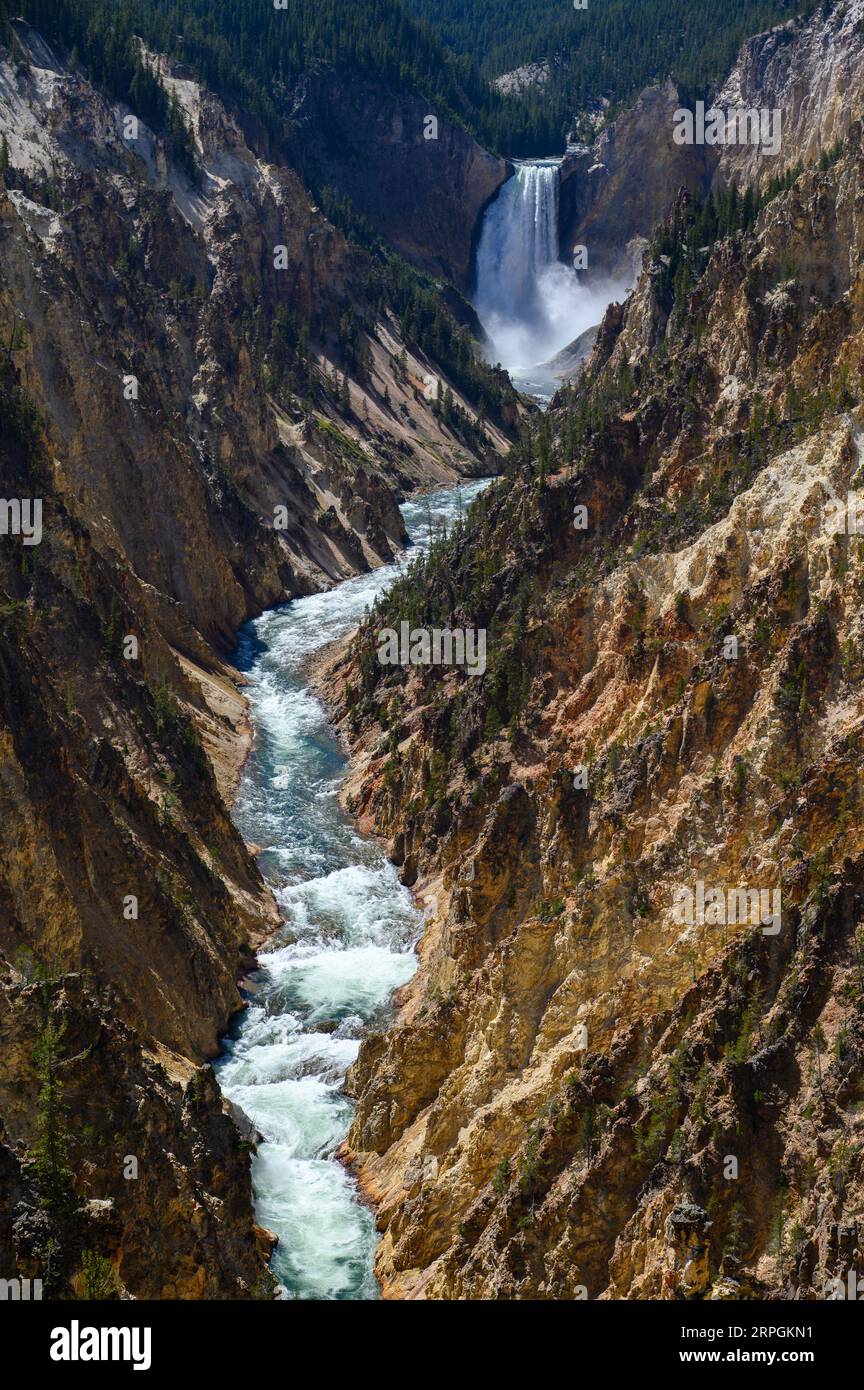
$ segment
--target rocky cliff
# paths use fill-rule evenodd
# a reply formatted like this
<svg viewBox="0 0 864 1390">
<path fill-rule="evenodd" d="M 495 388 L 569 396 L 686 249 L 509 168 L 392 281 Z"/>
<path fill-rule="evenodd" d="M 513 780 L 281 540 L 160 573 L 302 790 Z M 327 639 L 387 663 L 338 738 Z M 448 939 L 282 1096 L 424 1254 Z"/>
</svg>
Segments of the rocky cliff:
<svg viewBox="0 0 864 1390">
<path fill-rule="evenodd" d="M 389 559 L 406 538 L 397 503 L 410 488 L 498 468 L 517 409 L 510 385 L 477 365 L 456 291 L 419 277 L 385 249 L 361 249 L 327 219 L 291 166 L 266 161 L 248 145 L 238 118 L 188 70 L 145 53 L 187 135 L 185 159 L 131 110 L 109 102 L 23 23 L 14 25 L 15 53 L 0 53 L 0 386 L 4 525 L 0 543 L 0 738 L 3 742 L 0 845 L 0 1111 L 10 1214 L 0 1231 L 4 1272 L 43 1277 L 53 1297 L 103 1289 L 155 1297 L 269 1297 L 265 1239 L 252 1228 L 247 1136 L 226 1116 L 206 1062 L 241 999 L 237 983 L 276 917 L 275 907 L 225 808 L 250 741 L 238 676 L 227 663 L 239 625 L 266 606 Z M 17 524 L 39 503 L 39 536 Z"/>
<path fill-rule="evenodd" d="M 397 97 L 374 84 L 348 83 L 337 74 L 325 72 L 306 76 L 295 96 L 287 141 L 292 162 L 341 196 L 348 196 L 357 210 L 405 256 L 425 271 L 448 278 L 466 294 L 471 290 L 473 249 L 483 211 L 511 171 L 505 161 L 486 152 L 468 132 L 437 110 L 436 105 L 414 96 Z"/>
<path fill-rule="evenodd" d="M 717 92 L 705 94 L 705 104 L 726 111 L 742 108 L 779 113 L 780 148 L 772 153 L 755 143 L 677 145 L 673 138 L 675 110 L 694 107 L 695 97 L 682 94 L 672 80 L 645 90 L 634 104 L 604 125 L 594 142 L 569 149 L 561 168 L 561 256 L 570 261 L 574 245 L 587 246 L 590 275 L 625 277 L 629 285 L 648 237 L 682 187 L 695 194 L 736 183 L 741 187 L 762 185 L 797 164 L 816 161 L 839 140 L 846 140 L 851 125 L 862 118 L 860 72 L 864 54 L 864 6 L 858 0 L 846 5 L 822 5 L 806 19 L 796 19 L 753 37 L 744 45 L 729 76 Z M 650 169 L 650 178 L 634 172 Z"/>
<path fill-rule="evenodd" d="M 864 473 L 864 306 L 861 130 L 851 124 L 843 148 L 808 163 L 760 200 L 702 203 L 683 194 L 652 243 L 633 297 L 607 312 L 584 383 L 560 394 L 542 426 L 522 441 L 509 482 L 489 489 L 463 527 L 372 615 L 349 656 L 340 658 L 342 727 L 356 754 L 349 800 L 363 822 L 391 838 L 391 856 L 429 908 L 417 976 L 403 993 L 394 1025 L 366 1041 L 350 1078 L 358 1109 L 346 1152 L 379 1214 L 378 1270 L 389 1298 L 821 1298 L 861 1262 L 864 905 L 861 897 L 862 569 L 856 502 Z M 490 658 L 482 680 L 456 668 L 410 667 L 383 675 L 373 653 L 376 629 L 399 624 L 486 628 Z"/>
<path fill-rule="evenodd" d="M 837 141 L 847 140 L 852 125 L 863 118 L 861 68 L 864 57 L 864 5 L 858 0 L 846 4 L 822 5 L 806 20 L 794 20 L 754 37 L 744 45 L 733 69 L 714 101 L 723 110 L 739 106 L 779 110 L 782 120 L 782 136 L 779 156 L 766 156 L 756 147 L 744 145 L 723 148 L 716 180 L 720 183 L 735 180 L 744 185 L 766 180 L 799 162 L 814 162 Z"/>
<path fill-rule="evenodd" d="M 612 276 L 632 284 L 648 236 L 664 215 L 681 186 L 698 192 L 709 186 L 714 162 L 713 151 L 703 146 L 679 146 L 673 142 L 673 115 L 683 99 L 672 81 L 645 90 L 634 104 L 606 125 L 592 144 L 577 146 L 567 151 L 561 167 L 560 218 L 561 258 L 570 263 L 575 245 L 587 247 L 589 276 Z M 634 177 L 635 169 L 650 170 L 650 177 Z"/>
</svg>

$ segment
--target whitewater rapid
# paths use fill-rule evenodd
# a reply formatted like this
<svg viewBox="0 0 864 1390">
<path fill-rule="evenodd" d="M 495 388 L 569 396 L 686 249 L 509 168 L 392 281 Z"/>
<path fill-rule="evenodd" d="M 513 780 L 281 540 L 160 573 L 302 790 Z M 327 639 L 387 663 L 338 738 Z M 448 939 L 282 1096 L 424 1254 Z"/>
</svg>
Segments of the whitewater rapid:
<svg viewBox="0 0 864 1390">
<path fill-rule="evenodd" d="M 279 904 L 284 924 L 260 958 L 254 993 L 214 1067 L 224 1093 L 248 1115 L 264 1137 L 252 1162 L 257 1221 L 280 1236 L 271 1266 L 287 1298 L 370 1299 L 379 1295 L 373 1271 L 375 1236 L 372 1214 L 358 1199 L 353 1181 L 332 1155 L 350 1126 L 351 1106 L 342 1084 L 368 1022 L 385 1014 L 393 990 L 413 975 L 422 917 L 377 843 L 359 834 L 336 800 L 347 766 L 324 709 L 304 681 L 303 668 L 311 653 L 355 628 L 370 604 L 429 540 L 429 526 L 450 525 L 486 483 L 480 480 L 405 504 L 401 510 L 415 546 L 393 564 L 347 581 L 328 592 L 299 599 L 270 611 L 244 629 L 235 662 L 251 681 L 247 689 L 256 741 L 241 782 L 233 814 L 245 839 L 263 847 L 258 862 Z"/>
</svg>

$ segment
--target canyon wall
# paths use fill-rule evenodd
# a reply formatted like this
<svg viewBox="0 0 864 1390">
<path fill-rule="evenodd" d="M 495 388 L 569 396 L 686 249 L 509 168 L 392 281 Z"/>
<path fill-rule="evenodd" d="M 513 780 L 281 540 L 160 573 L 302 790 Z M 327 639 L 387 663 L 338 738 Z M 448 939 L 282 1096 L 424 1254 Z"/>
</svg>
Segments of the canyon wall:
<svg viewBox="0 0 864 1390">
<path fill-rule="evenodd" d="M 847 139 L 851 125 L 862 119 L 860 71 L 864 55 L 864 7 L 856 0 L 849 5 L 823 5 L 806 19 L 796 19 L 753 37 L 743 45 L 735 65 L 719 91 L 705 101 L 725 111 L 739 107 L 779 112 L 781 138 L 778 153 L 768 153 L 757 144 L 679 145 L 673 140 L 674 114 L 678 108 L 693 109 L 694 99 L 686 98 L 671 80 L 645 90 L 634 104 L 607 124 L 592 145 L 575 147 L 566 154 L 561 169 L 561 257 L 569 262 L 575 245 L 587 246 L 591 274 L 629 275 L 637 264 L 646 241 L 682 187 L 695 194 L 734 183 L 756 187 L 801 162 L 814 162 L 837 141 Z"/>
<path fill-rule="evenodd" d="M 570 263 L 575 245 L 586 246 L 590 276 L 626 277 L 631 285 L 647 238 L 665 214 L 681 187 L 702 192 L 710 183 L 715 155 L 706 147 L 676 145 L 672 139 L 674 111 L 681 105 L 681 95 L 672 81 L 645 90 L 634 104 L 606 126 L 592 145 L 569 149 L 561 165 L 560 220 L 561 258 Z"/>
<path fill-rule="evenodd" d="M 276 923 L 276 908 L 226 809 L 251 739 L 238 674 L 227 664 L 239 626 L 265 607 L 389 560 L 406 539 L 398 502 L 410 488 L 498 469 L 517 410 L 510 386 L 471 367 L 470 337 L 432 286 L 419 290 L 407 268 L 391 272 L 328 222 L 291 166 L 264 161 L 245 140 L 240 121 L 185 69 L 148 55 L 186 123 L 192 166 L 125 107 L 110 104 L 24 24 L 15 24 L 16 54 L 0 53 L 0 388 L 3 496 L 42 505 L 39 544 L 12 533 L 0 538 L 0 739 L 3 745 L 0 845 L 0 1106 L 3 1165 L 13 1199 L 0 1233 L 4 1272 L 43 1277 L 47 1297 L 80 1294 L 97 1268 L 115 1290 L 150 1297 L 272 1297 L 267 1237 L 253 1228 L 248 1154 L 255 1133 L 241 1134 L 226 1113 L 207 1063 L 241 999 L 237 979 L 254 964 L 253 948 Z M 402 327 L 414 294 L 452 347 L 451 366 L 427 354 Z"/>
<path fill-rule="evenodd" d="M 781 114 L 782 141 L 779 156 L 764 156 L 756 146 L 731 146 L 723 148 L 715 181 L 721 186 L 735 179 L 742 186 L 761 182 L 799 162 L 814 162 L 837 141 L 847 141 L 852 127 L 863 117 L 861 67 L 864 56 L 864 7 L 859 0 L 846 4 L 822 5 L 807 19 L 790 21 L 745 42 L 732 71 L 714 101 L 724 109 L 740 106 L 778 110 Z"/>
<path fill-rule="evenodd" d="M 434 104 L 410 95 L 397 96 L 373 84 L 348 83 L 336 73 L 320 73 L 305 77 L 295 98 L 286 147 L 294 164 L 309 171 L 320 185 L 330 185 L 339 196 L 348 196 L 356 209 L 409 260 L 431 274 L 448 278 L 466 295 L 472 288 L 472 247 L 483 211 L 511 171 L 506 161 L 490 154 L 463 128 L 439 112 Z"/>
<path fill-rule="evenodd" d="M 722 227 L 681 197 L 651 246 L 633 296 L 608 310 L 583 385 L 560 393 L 543 425 L 516 455 L 526 468 L 482 495 L 465 527 L 373 613 L 351 652 L 335 658 L 341 726 L 355 753 L 347 804 L 390 841 L 390 856 L 429 909 L 417 976 L 401 994 L 394 1024 L 366 1040 L 349 1080 L 358 1108 L 345 1153 L 378 1211 L 378 1270 L 387 1298 L 825 1298 L 831 1281 L 860 1266 L 864 1079 L 861 735 L 864 716 L 861 543 L 847 503 L 864 478 L 864 171 L 860 124 L 851 124 L 842 150 L 812 161 L 752 217 L 738 208 Z M 456 668 L 408 667 L 382 681 L 374 659 L 375 631 L 399 624 L 486 628 L 489 658 L 482 681 Z M 817 65 L 808 75 L 818 92 L 830 81 Z M 846 104 L 860 101 L 860 66 Z M 714 910 L 693 908 L 702 891 Z"/>
</svg>

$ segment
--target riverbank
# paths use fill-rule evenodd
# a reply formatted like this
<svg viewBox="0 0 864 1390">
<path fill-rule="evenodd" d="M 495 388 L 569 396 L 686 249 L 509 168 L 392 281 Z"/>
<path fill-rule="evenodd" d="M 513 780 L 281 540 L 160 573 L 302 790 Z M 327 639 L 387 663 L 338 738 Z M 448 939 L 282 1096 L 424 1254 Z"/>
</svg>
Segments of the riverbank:
<svg viewBox="0 0 864 1390">
<path fill-rule="evenodd" d="M 397 841 L 388 844 L 386 852 L 404 885 L 409 884 L 414 903 L 422 918 L 422 930 L 414 945 L 417 969 L 393 995 L 387 1029 L 390 1039 L 416 1020 L 429 991 L 429 975 L 439 967 L 452 889 L 441 874 L 418 877 L 414 865 L 406 862 Z M 310 682 L 327 710 L 333 727 L 339 736 L 347 758 L 346 773 L 339 792 L 339 803 L 364 834 L 386 843 L 370 807 L 375 804 L 375 797 L 368 794 L 376 776 L 369 770 L 381 753 L 369 744 L 349 738 L 344 727 L 344 688 L 349 675 L 348 658 L 352 637 L 324 649 L 310 671 Z M 378 1218 L 383 1216 L 436 1176 L 424 1154 L 425 1134 L 418 1128 L 407 1147 L 387 1147 L 383 1153 L 355 1149 L 347 1136 L 335 1153 L 355 1179 L 360 1194 Z M 422 1299 L 424 1290 L 414 1271 L 404 1276 L 394 1267 L 392 1233 L 386 1228 L 375 1249 L 375 1273 L 383 1300 Z M 353 1096 L 356 1089 L 351 1069 L 346 1076 L 346 1091 Z M 421 1079 L 406 1072 L 405 1086 L 409 1091 Z"/>
<path fill-rule="evenodd" d="M 453 521 L 484 483 L 474 482 L 404 503 L 402 511 L 415 546 L 390 565 L 352 577 L 329 590 L 299 598 L 266 613 L 243 629 L 235 663 L 243 679 L 254 742 L 241 774 L 232 817 L 245 840 L 261 848 L 256 860 L 278 907 L 281 924 L 259 952 L 253 997 L 228 1038 L 214 1068 L 225 1095 L 244 1112 L 264 1139 L 253 1158 L 256 1222 L 280 1237 L 271 1266 L 288 1298 L 369 1299 L 379 1296 L 372 1265 L 377 1241 L 373 1215 L 337 1155 L 354 1113 L 343 1083 L 365 1035 L 389 1022 L 394 992 L 407 983 L 417 966 L 414 948 L 423 930 L 423 917 L 377 838 L 368 835 L 343 808 L 340 792 L 350 768 L 325 706 L 309 678 L 309 663 L 323 649 L 343 641 L 355 630 L 367 608 L 428 541 L 431 529 Z"/>
</svg>

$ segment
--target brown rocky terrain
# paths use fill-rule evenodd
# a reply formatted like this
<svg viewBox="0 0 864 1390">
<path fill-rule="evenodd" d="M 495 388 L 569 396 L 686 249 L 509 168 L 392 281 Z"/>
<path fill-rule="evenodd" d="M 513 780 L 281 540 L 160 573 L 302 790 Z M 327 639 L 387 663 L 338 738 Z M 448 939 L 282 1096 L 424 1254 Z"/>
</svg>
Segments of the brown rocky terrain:
<svg viewBox="0 0 864 1390">
<path fill-rule="evenodd" d="M 861 62 L 864 57 L 864 12 L 858 0 L 848 4 L 822 5 L 806 20 L 797 19 L 755 36 L 743 45 L 735 65 L 714 101 L 724 109 L 736 106 L 778 108 L 782 116 L 782 146 L 778 157 L 764 156 L 757 147 L 743 145 L 723 147 L 716 178 L 720 182 L 736 179 L 743 185 L 756 182 L 770 172 L 778 172 L 798 162 L 807 163 L 817 160 L 837 140 L 846 140 L 851 126 L 862 118 Z"/>
<path fill-rule="evenodd" d="M 864 951 L 861 887 L 862 553 L 853 502 L 864 479 L 864 172 L 860 124 L 850 124 L 838 149 L 832 103 L 819 105 L 827 138 L 782 185 L 704 206 L 683 192 L 649 250 L 634 296 L 607 312 L 584 382 L 563 392 L 456 534 L 376 608 L 349 655 L 338 657 L 340 723 L 356 759 L 347 798 L 365 825 L 391 838 L 391 856 L 430 909 L 416 977 L 403 992 L 394 1026 L 367 1039 L 349 1080 L 358 1106 L 346 1153 L 376 1207 L 381 1241 L 376 1265 L 388 1298 L 819 1298 L 861 1265 Z M 382 669 L 375 660 L 375 631 L 400 623 L 486 628 L 490 663 L 482 680 L 451 668 Z M 680 904 L 701 885 L 724 907 L 689 921 Z M 761 889 L 778 913 L 738 920 L 748 889 Z M 845 32 L 860 23 L 860 6 L 838 7 L 834 22 Z"/>
<path fill-rule="evenodd" d="M 347 85 L 338 75 L 326 72 L 305 77 L 295 101 L 287 146 L 297 166 L 315 171 L 316 178 L 350 199 L 358 211 L 407 258 L 431 274 L 443 275 L 465 293 L 471 290 L 473 241 L 483 211 L 511 171 L 506 161 L 485 151 L 472 136 L 418 96 L 403 96 L 398 100 L 372 83 Z"/>
<path fill-rule="evenodd" d="M 499 468 L 516 415 L 515 395 L 503 379 L 471 365 L 470 312 L 458 294 L 350 242 L 317 206 L 295 170 L 255 154 L 235 117 L 185 69 L 149 58 L 186 121 L 195 167 L 179 163 L 143 121 L 129 134 L 127 109 L 109 103 L 25 25 L 15 24 L 16 54 L 0 52 L 0 389 L 3 497 L 41 500 L 43 537 L 31 547 L 16 533 L 0 537 L 0 802 L 1 1161 L 10 1196 L 0 1233 L 3 1273 L 42 1277 L 51 1296 L 93 1295 L 106 1286 L 139 1297 L 270 1297 L 266 1238 L 253 1227 L 248 1151 L 255 1138 L 228 1118 L 208 1065 L 231 1016 L 242 1004 L 237 984 L 276 918 L 276 908 L 226 809 L 251 737 L 238 676 L 228 663 L 239 625 L 267 606 L 388 560 L 406 538 L 397 502 L 411 489 Z M 429 354 L 406 322 L 423 297 L 448 363 Z"/>
<path fill-rule="evenodd" d="M 2 838 L 0 842 L 0 948 L 3 954 L 0 1103 L 7 1161 L 18 1170 L 21 1201 L 10 1200 L 3 1249 L 4 1268 L 43 1279 L 47 1297 L 81 1291 L 83 1251 L 110 1264 L 117 1287 L 152 1296 L 245 1296 L 259 1281 L 261 1265 L 251 1221 L 248 1161 L 203 1059 L 213 1055 L 226 1018 L 241 1004 L 235 979 L 252 964 L 252 946 L 275 922 L 275 909 L 226 812 L 190 713 L 203 706 L 198 685 L 187 677 L 157 625 L 142 581 L 98 552 L 86 525 L 55 489 L 52 461 L 41 439 L 42 424 L 6 367 L 3 376 L 3 478 L 7 490 L 43 499 L 45 536 L 28 552 L 18 538 L 5 538 L 2 565 Z M 54 1194 L 39 1163 L 47 1128 L 67 1137 L 56 1145 L 68 1159 L 49 1164 L 75 1174 L 77 1209 L 64 1185 Z M 37 1062 L 38 1047 L 50 1034 L 61 1095 L 56 1107 L 34 1101 L 47 1084 Z M 138 641 L 138 659 L 123 658 L 124 632 Z M 168 1239 L 154 1252 L 150 1231 L 158 1223 Z"/>
<path fill-rule="evenodd" d="M 380 1278 L 388 1298 L 815 1298 L 861 1263 L 864 947 L 861 894 L 862 551 L 852 498 L 864 487 L 861 68 L 864 3 L 853 0 L 750 41 L 718 99 L 783 109 L 782 157 L 672 148 L 673 86 L 655 87 L 564 167 L 562 246 L 588 241 L 594 269 L 615 269 L 652 238 L 634 295 L 607 312 L 584 378 L 529 425 L 500 482 L 373 615 L 350 654 L 334 658 L 340 726 L 356 757 L 347 798 L 430 909 L 417 971 L 392 1026 L 367 1038 L 350 1079 L 357 1113 L 345 1153 L 378 1212 Z M 48 1297 L 271 1298 L 268 1234 L 253 1226 L 248 1154 L 257 1137 L 242 1115 L 227 1113 L 209 1067 L 276 908 L 226 809 L 250 741 L 240 679 L 229 663 L 238 627 L 264 608 L 389 559 L 405 539 L 398 503 L 411 488 L 501 471 L 522 408 L 503 376 L 476 365 L 467 290 L 476 221 L 508 170 L 447 119 L 425 140 L 426 103 L 315 70 L 298 89 L 287 143 L 277 149 L 183 66 L 145 53 L 188 133 L 187 158 L 96 90 L 22 22 L 0 56 L 0 473 L 4 498 L 41 499 L 41 543 L 0 535 L 0 1274 L 43 1279 Z M 490 666 L 481 680 L 450 670 L 381 672 L 373 633 L 386 620 L 487 628 Z M 702 884 L 725 908 L 693 922 L 678 909 Z M 764 920 L 728 921 L 754 890 L 774 903 Z M 368 233 L 388 235 L 410 266 Z"/>
<path fill-rule="evenodd" d="M 716 157 L 707 146 L 677 146 L 672 139 L 674 111 L 683 103 L 677 87 L 672 81 L 646 89 L 632 106 L 605 125 L 593 143 L 569 149 L 561 165 L 560 215 L 561 259 L 572 261 L 574 245 L 587 247 L 589 276 L 625 277 L 631 284 L 647 239 L 682 186 L 694 191 L 708 187 Z M 635 167 L 650 168 L 651 178 L 634 178 Z"/>
<path fill-rule="evenodd" d="M 680 187 L 698 194 L 736 182 L 740 187 L 753 186 L 800 163 L 814 162 L 837 141 L 846 139 L 851 126 L 862 118 L 860 72 L 864 54 L 864 21 L 860 4 L 820 6 L 809 18 L 792 20 L 747 40 L 727 80 L 706 101 L 725 111 L 739 107 L 780 112 L 781 143 L 778 154 L 767 153 L 757 144 L 677 145 L 673 138 L 675 109 L 692 106 L 671 80 L 645 90 L 633 105 L 603 125 L 593 143 L 570 148 L 561 166 L 561 256 L 568 261 L 575 245 L 587 246 L 589 275 L 631 277 L 653 228 L 664 216 Z M 634 169 L 650 169 L 651 177 L 634 177 Z"/>
</svg>

